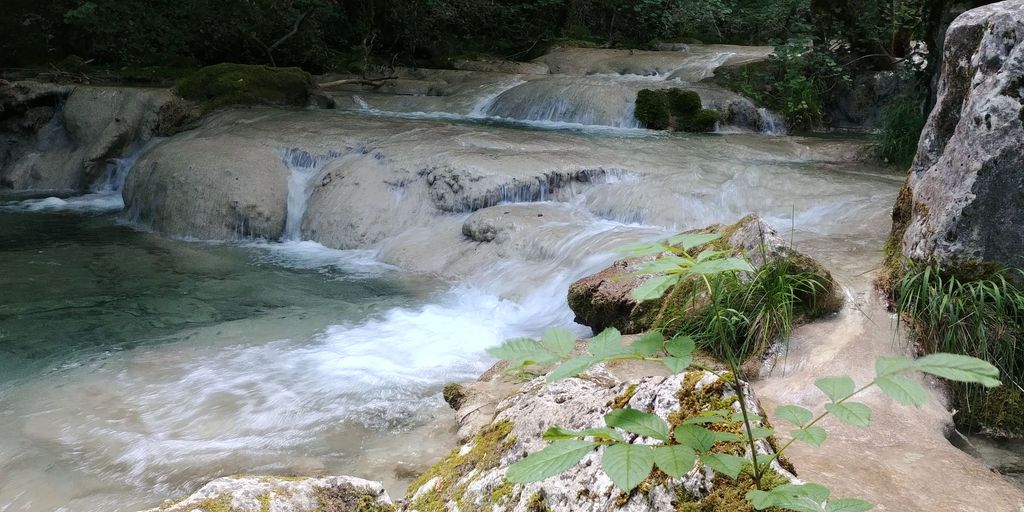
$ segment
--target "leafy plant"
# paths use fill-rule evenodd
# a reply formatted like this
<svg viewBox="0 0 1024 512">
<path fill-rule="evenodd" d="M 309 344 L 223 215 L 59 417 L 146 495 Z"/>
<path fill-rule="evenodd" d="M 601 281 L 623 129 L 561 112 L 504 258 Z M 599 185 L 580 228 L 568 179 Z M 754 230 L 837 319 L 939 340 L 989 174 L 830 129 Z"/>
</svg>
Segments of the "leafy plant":
<svg viewBox="0 0 1024 512">
<path fill-rule="evenodd" d="M 830 490 L 818 484 L 790 484 L 766 489 L 761 478 L 795 441 L 819 447 L 827 440 L 827 431 L 817 424 L 830 415 L 842 422 L 862 428 L 870 426 L 872 410 L 865 404 L 851 400 L 874 386 L 902 405 L 921 407 L 927 399 L 927 391 L 906 373 L 914 371 L 934 375 L 951 381 L 991 387 L 999 386 L 999 369 L 985 361 L 965 355 L 934 353 L 915 360 L 903 357 L 878 357 L 875 379 L 859 387 L 849 376 L 825 377 L 814 384 L 830 400 L 818 413 L 797 405 L 780 405 L 776 410 L 776 417 L 796 427 L 789 432 L 791 439 L 768 456 L 757 456 L 756 441 L 774 436 L 775 430 L 756 425 L 763 420 L 748 409 L 737 354 L 725 343 L 725 359 L 734 377 L 707 370 L 733 385 L 740 411 L 729 408 L 710 410 L 688 419 L 673 430 L 661 416 L 630 408 L 615 409 L 604 416 L 605 425 L 574 432 L 553 424 L 542 436 L 552 443 L 509 467 L 505 477 L 512 483 L 538 482 L 565 471 L 602 446 L 602 469 L 619 489 L 628 493 L 649 477 L 655 468 L 676 479 L 693 471 L 697 461 L 719 473 L 737 480 L 746 465 L 752 465 L 755 488 L 745 495 L 757 511 L 774 507 L 801 512 L 854 512 L 870 510 L 873 505 L 857 498 L 830 499 Z M 622 359 L 658 360 L 676 374 L 693 366 L 693 352 L 698 345 L 691 336 L 682 335 L 666 340 L 660 331 L 648 332 L 627 346 L 616 329 L 608 329 L 588 340 L 585 353 L 574 355 L 575 341 L 569 330 L 551 329 L 540 340 L 514 339 L 488 351 L 494 356 L 509 361 L 512 370 L 532 366 L 557 366 L 545 376 L 548 382 L 579 375 L 599 363 Z M 687 252 L 718 239 L 716 234 L 683 234 L 662 243 L 633 245 L 627 249 L 635 254 L 661 255 L 640 271 L 659 274 L 634 291 L 638 300 L 659 298 L 686 279 L 700 279 L 715 304 L 715 280 L 753 271 L 748 261 L 709 247 L 693 257 Z M 712 323 L 707 326 L 706 334 L 724 339 L 735 335 L 739 311 L 727 308 L 712 309 Z M 712 451 L 718 442 L 744 442 L 748 448 L 746 457 Z M 719 431 L 704 425 L 742 422 L 741 434 Z M 783 286 L 779 294 L 795 296 L 795 289 Z"/>
<path fill-rule="evenodd" d="M 886 107 L 881 113 L 879 130 L 874 136 L 875 149 L 879 156 L 885 160 L 901 167 L 908 167 L 912 162 L 915 155 L 918 143 L 925 121 L 918 101 L 912 97 L 903 97 L 895 100 Z"/>
<path fill-rule="evenodd" d="M 1010 271 L 996 271 L 972 280 L 956 278 L 937 265 L 920 265 L 908 262 L 906 271 L 895 287 L 895 310 L 900 321 L 908 320 L 912 335 L 923 353 L 948 352 L 973 356 L 996 364 L 1004 376 L 1015 384 L 1010 387 L 1019 390 L 1024 380 L 1024 291 L 1007 278 Z M 957 418 L 960 424 L 975 427 L 978 422 L 975 416 L 988 414 L 984 390 L 978 387 L 960 384 L 954 387 L 953 394 L 964 413 Z M 989 424 L 988 426 L 1000 428 L 1010 426 Z"/>
</svg>

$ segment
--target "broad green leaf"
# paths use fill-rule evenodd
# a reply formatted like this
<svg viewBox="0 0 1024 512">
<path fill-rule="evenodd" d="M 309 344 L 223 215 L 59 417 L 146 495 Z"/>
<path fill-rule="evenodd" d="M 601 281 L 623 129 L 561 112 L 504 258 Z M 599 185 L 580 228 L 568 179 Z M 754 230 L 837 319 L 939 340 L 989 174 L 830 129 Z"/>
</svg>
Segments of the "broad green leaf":
<svg viewBox="0 0 1024 512">
<path fill-rule="evenodd" d="M 781 486 L 769 491 L 749 491 L 746 496 L 758 511 L 772 507 L 776 507 L 797 512 L 822 512 L 829 494 L 829 490 L 823 486 L 816 484 L 809 484 L 795 485 L 791 484 Z"/>
<path fill-rule="evenodd" d="M 871 411 L 869 407 L 863 404 L 854 402 L 845 402 L 843 403 L 833 403 L 825 405 L 825 409 L 831 414 L 841 421 L 854 426 L 862 427 L 866 427 L 870 425 L 871 415 Z"/>
<path fill-rule="evenodd" d="M 649 476 L 654 466 L 654 447 L 647 445 L 621 444 L 615 444 L 606 448 L 602 461 L 602 467 L 604 471 L 620 490 L 629 492 Z"/>
<path fill-rule="evenodd" d="M 666 367 L 675 374 L 685 371 L 692 363 L 692 357 L 688 356 L 684 357 L 663 357 L 661 360 Z"/>
<path fill-rule="evenodd" d="M 696 347 L 694 340 L 688 336 L 678 336 L 670 340 L 666 345 L 666 351 L 671 355 L 678 358 L 685 358 L 690 356 Z"/>
<path fill-rule="evenodd" d="M 635 354 L 646 357 L 652 355 L 660 350 L 664 344 L 664 337 L 660 331 L 650 331 L 642 335 L 637 339 L 630 346 L 631 351 Z"/>
<path fill-rule="evenodd" d="M 592 338 L 589 343 L 589 351 L 595 356 L 602 358 L 607 358 L 627 354 L 631 350 L 622 344 L 621 334 L 615 327 L 606 329 Z"/>
<path fill-rule="evenodd" d="M 917 382 L 910 378 L 899 375 L 888 375 L 876 379 L 876 383 L 883 392 L 896 401 L 903 405 L 920 407 L 926 403 L 928 396 L 927 391 Z"/>
<path fill-rule="evenodd" d="M 691 448 L 681 445 L 665 445 L 654 448 L 654 459 L 657 466 L 664 472 L 670 476 L 676 478 L 681 477 L 693 469 L 696 459 L 696 454 Z"/>
<path fill-rule="evenodd" d="M 676 256 L 671 256 L 657 259 L 642 265 L 634 273 L 642 275 L 651 274 L 660 274 L 679 273 L 682 267 L 689 265 L 689 261 L 683 258 Z"/>
<path fill-rule="evenodd" d="M 575 376 L 585 371 L 602 359 L 594 356 L 576 356 L 566 361 L 554 369 L 546 377 L 546 381 L 552 382 Z"/>
<path fill-rule="evenodd" d="M 816 380 L 815 384 L 833 403 L 843 399 L 847 398 L 855 392 L 855 385 L 852 379 L 847 376 L 841 376 L 837 377 L 828 377 Z"/>
<path fill-rule="evenodd" d="M 773 495 L 767 491 L 755 490 L 751 490 L 745 496 L 747 500 L 753 505 L 756 510 L 763 510 L 774 506 L 774 502 Z"/>
<path fill-rule="evenodd" d="M 722 259 L 714 259 L 701 262 L 689 267 L 688 272 L 692 274 L 716 274 L 726 272 L 734 271 L 753 272 L 753 268 L 748 261 L 742 258 L 724 258 Z"/>
<path fill-rule="evenodd" d="M 647 413 L 631 408 L 614 409 L 604 416 L 607 426 L 622 429 L 635 434 L 660 440 L 665 442 L 669 442 L 669 427 L 666 421 L 657 415 Z"/>
<path fill-rule="evenodd" d="M 721 235 L 716 233 L 704 234 L 688 234 L 684 233 L 669 238 L 666 242 L 669 246 L 679 247 L 687 251 L 695 247 L 717 240 Z"/>
<path fill-rule="evenodd" d="M 815 447 L 820 447 L 827 438 L 827 432 L 824 428 L 816 426 L 811 426 L 791 431 L 792 438 Z"/>
<path fill-rule="evenodd" d="M 875 364 L 876 372 L 876 376 L 880 377 L 901 372 L 914 367 L 914 361 L 906 357 L 883 357 L 877 357 Z"/>
<path fill-rule="evenodd" d="M 632 291 L 633 298 L 638 302 L 660 299 L 667 291 L 679 282 L 681 276 L 677 274 L 672 275 L 664 275 L 656 276 L 646 281 L 641 285 Z"/>
<path fill-rule="evenodd" d="M 721 254 L 721 252 L 710 249 L 705 249 L 698 254 L 696 258 L 696 262 L 700 262 L 708 260 L 717 255 Z"/>
<path fill-rule="evenodd" d="M 623 439 L 620 433 L 614 429 L 602 427 L 586 429 L 581 431 L 572 431 L 556 425 L 548 428 L 543 434 L 543 440 L 552 441 L 570 439 L 577 439 L 585 437 L 592 437 L 610 439 L 622 441 Z"/>
<path fill-rule="evenodd" d="M 540 344 L 549 351 L 561 357 L 565 357 L 569 355 L 575 346 L 576 337 L 569 330 L 562 328 L 552 328 L 545 331 L 542 336 Z"/>
<path fill-rule="evenodd" d="M 639 243 L 627 244 L 616 248 L 614 252 L 625 253 L 634 256 L 647 256 L 661 253 L 668 250 L 666 246 L 660 242 L 653 243 Z"/>
<path fill-rule="evenodd" d="M 526 483 L 537 482 L 561 473 L 575 465 L 585 456 L 592 451 L 599 445 L 593 442 L 577 440 L 561 440 L 553 442 L 545 448 L 511 465 L 506 472 L 506 480 L 515 483 Z"/>
<path fill-rule="evenodd" d="M 866 512 L 870 510 L 874 507 L 871 503 L 862 500 L 849 498 L 845 498 L 843 499 L 839 499 L 829 502 L 826 511 L 829 512 Z"/>
<path fill-rule="evenodd" d="M 788 422 L 798 426 L 803 426 L 812 420 L 813 416 L 812 411 L 802 407 L 794 405 L 781 405 L 776 408 L 775 413 L 777 418 Z"/>
<path fill-rule="evenodd" d="M 762 439 L 767 438 L 774 435 L 775 431 L 771 428 L 759 427 L 751 427 L 751 436 L 755 439 Z"/>
<path fill-rule="evenodd" d="M 962 355 L 942 353 L 938 353 L 925 356 L 915 361 L 915 368 L 923 372 L 938 376 L 952 381 L 981 384 L 987 387 L 995 387 L 1000 385 L 998 368 L 985 361 L 977 358 Z"/>
<path fill-rule="evenodd" d="M 720 453 L 710 453 L 701 455 L 700 460 L 705 464 L 717 472 L 727 475 L 732 479 L 736 479 L 739 475 L 743 467 L 749 462 L 746 458 L 728 454 Z"/>
<path fill-rule="evenodd" d="M 732 414 L 730 417 L 730 421 L 735 422 L 739 422 L 744 421 L 744 415 L 742 411 L 732 412 Z M 758 422 L 763 420 L 764 418 L 759 415 L 753 414 L 748 413 L 750 422 Z"/>
<path fill-rule="evenodd" d="M 745 438 L 739 434 L 728 432 L 720 432 L 714 431 L 692 424 L 684 424 L 676 428 L 675 433 L 675 438 L 677 442 L 683 445 L 688 446 L 699 452 L 708 452 L 718 441 L 741 441 Z"/>
<path fill-rule="evenodd" d="M 546 350 L 539 344 L 533 340 L 525 338 L 517 338 L 505 341 L 502 345 L 487 349 L 487 352 L 496 358 L 509 361 L 513 367 L 519 367 L 533 364 L 542 366 L 554 363 L 558 360 L 556 355 Z"/>
</svg>

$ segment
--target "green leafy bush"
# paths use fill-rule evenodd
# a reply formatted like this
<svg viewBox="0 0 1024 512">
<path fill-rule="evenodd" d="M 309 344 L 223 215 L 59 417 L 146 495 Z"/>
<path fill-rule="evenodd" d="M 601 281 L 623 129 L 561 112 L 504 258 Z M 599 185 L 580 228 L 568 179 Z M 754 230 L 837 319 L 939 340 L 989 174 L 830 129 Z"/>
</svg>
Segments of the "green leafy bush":
<svg viewBox="0 0 1024 512">
<path fill-rule="evenodd" d="M 714 131 L 720 117 L 719 112 L 715 110 L 702 108 L 692 115 L 687 117 L 680 118 L 678 129 L 688 132 L 710 132 Z"/>
<path fill-rule="evenodd" d="M 638 92 L 635 105 L 635 116 L 642 126 L 651 129 L 662 130 L 671 128 L 676 130 L 690 132 L 707 132 L 714 131 L 719 118 L 718 111 L 702 108 L 702 103 L 699 95 L 696 91 L 673 88 L 672 89 L 652 90 L 645 89 Z"/>
<path fill-rule="evenodd" d="M 901 97 L 891 102 L 887 107 L 882 110 L 878 130 L 874 136 L 875 148 L 878 155 L 886 161 L 902 167 L 909 167 L 913 160 L 925 119 L 918 102 L 912 97 Z"/>
<path fill-rule="evenodd" d="M 229 105 L 281 105 L 304 106 L 308 101 L 312 84 L 310 76 L 305 72 L 297 68 L 273 68 L 265 66 L 223 63 L 203 68 L 180 81 L 177 88 L 178 93 L 184 98 L 199 102 L 205 111 Z"/>
</svg>

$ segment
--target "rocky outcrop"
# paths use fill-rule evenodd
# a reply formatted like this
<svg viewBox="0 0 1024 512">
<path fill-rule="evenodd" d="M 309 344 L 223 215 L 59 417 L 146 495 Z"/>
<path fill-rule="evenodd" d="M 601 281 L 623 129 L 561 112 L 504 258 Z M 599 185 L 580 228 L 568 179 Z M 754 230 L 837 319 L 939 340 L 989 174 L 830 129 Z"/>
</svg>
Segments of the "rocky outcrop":
<svg viewBox="0 0 1024 512">
<path fill-rule="evenodd" d="M 667 295 L 661 299 L 637 302 L 631 293 L 653 276 L 638 273 L 644 265 L 654 260 L 655 256 L 623 258 L 605 270 L 577 281 L 569 288 L 569 304 L 576 315 L 576 321 L 593 328 L 596 333 L 612 326 L 624 333 L 639 333 L 654 327 Z M 819 276 L 823 285 L 815 296 L 808 299 L 816 305 L 812 317 L 839 310 L 842 303 L 839 288 L 828 271 L 818 263 L 794 250 L 778 234 L 773 227 L 756 215 L 750 215 L 730 226 L 715 225 L 695 232 L 720 233 L 722 237 L 714 243 L 718 248 L 747 255 L 756 271 L 767 263 L 787 260 L 792 263 L 791 273 L 811 272 Z"/>
<path fill-rule="evenodd" d="M 905 189 L 894 211 L 893 228 L 888 249 L 888 271 L 897 273 L 904 257 L 924 262 L 934 261 L 962 277 L 971 277 L 994 265 L 1024 267 L 1024 238 L 1018 236 L 1024 229 L 1024 74 L 1024 0 L 1009 0 L 968 11 L 954 20 L 947 32 L 937 102 L 927 121 Z"/>
<path fill-rule="evenodd" d="M 550 73 L 549 66 L 541 62 L 523 62 L 495 59 L 461 59 L 453 62 L 452 65 L 457 70 L 511 74 L 519 74 L 542 75 Z"/>
<path fill-rule="evenodd" d="M 615 408 L 629 407 L 659 415 L 672 425 L 677 425 L 705 410 L 724 407 L 740 410 L 733 387 L 712 373 L 697 371 L 675 375 L 622 378 L 622 369 L 598 366 L 581 377 L 550 383 L 538 378 L 522 386 L 520 391 L 497 403 L 495 417 L 473 437 L 414 481 L 409 490 L 405 509 L 423 512 L 439 510 L 534 510 L 571 511 L 734 510 L 746 503 L 728 502 L 726 496 L 743 497 L 750 478 L 732 481 L 699 463 L 681 479 L 662 475 L 648 480 L 635 492 L 626 494 L 619 491 L 601 468 L 602 448 L 584 457 L 580 463 L 561 474 L 540 482 L 522 485 L 509 483 L 503 478 L 509 466 L 546 446 L 541 434 L 553 425 L 575 430 L 604 426 L 603 416 Z M 748 449 L 738 443 L 719 443 L 713 450 L 749 456 Z M 773 462 L 774 481 L 785 482 L 795 478 L 789 471 Z M 655 444 L 655 440 L 626 434 L 632 443 Z M 758 453 L 769 453 L 772 449 L 769 442 L 758 441 Z M 747 407 L 757 415 L 761 409 L 748 394 Z M 635 372 L 641 374 L 658 374 L 658 369 L 646 368 Z M 731 428 L 743 428 L 737 422 Z"/>
<path fill-rule="evenodd" d="M 86 190 L 99 181 L 109 172 L 111 160 L 122 156 L 151 138 L 171 121 L 163 119 L 163 114 L 171 115 L 171 110 L 166 107 L 174 102 L 174 96 L 167 90 L 112 87 L 64 86 L 31 82 L 19 82 L 0 86 L 0 189 L 60 191 L 71 193 Z"/>
<path fill-rule="evenodd" d="M 309 477 L 232 476 L 218 479 L 210 482 L 191 495 L 182 499 L 168 501 L 146 512 L 307 512 L 394 512 L 396 508 L 380 483 L 347 476 Z"/>
</svg>

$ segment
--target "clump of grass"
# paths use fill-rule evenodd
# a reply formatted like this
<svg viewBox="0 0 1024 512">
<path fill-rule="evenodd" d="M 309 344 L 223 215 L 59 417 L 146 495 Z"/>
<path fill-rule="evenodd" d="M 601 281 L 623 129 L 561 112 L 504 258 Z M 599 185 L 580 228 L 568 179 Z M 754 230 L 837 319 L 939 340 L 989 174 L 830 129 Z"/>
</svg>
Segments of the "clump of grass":
<svg viewBox="0 0 1024 512">
<path fill-rule="evenodd" d="M 1022 391 L 1021 384 L 1024 380 L 1024 291 L 1009 278 L 1024 278 L 1024 271 L 998 270 L 974 279 L 960 279 L 936 265 L 918 265 L 908 261 L 906 271 L 895 287 L 895 309 L 901 322 L 907 322 L 912 337 L 923 353 L 947 352 L 973 356 L 987 361 L 999 368 L 1007 388 Z M 1004 409 L 1008 404 L 992 400 L 980 386 L 955 384 L 952 389 L 953 397 L 962 412 L 957 417 L 958 424 L 969 429 L 985 427 L 1003 430 L 1024 430 L 1024 411 L 1019 410 L 1009 417 Z"/>
<path fill-rule="evenodd" d="M 874 136 L 875 149 L 879 157 L 890 163 L 903 167 L 908 167 L 912 162 L 916 152 L 919 139 L 925 120 L 917 101 L 911 97 L 905 97 L 894 100 L 881 112 L 879 129 Z"/>
</svg>

